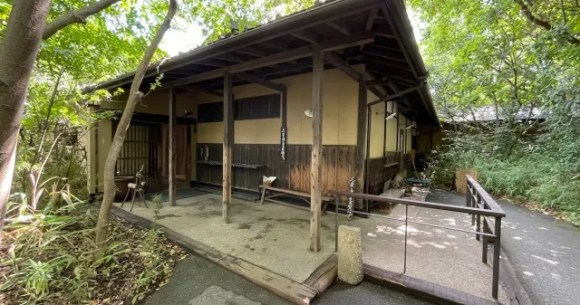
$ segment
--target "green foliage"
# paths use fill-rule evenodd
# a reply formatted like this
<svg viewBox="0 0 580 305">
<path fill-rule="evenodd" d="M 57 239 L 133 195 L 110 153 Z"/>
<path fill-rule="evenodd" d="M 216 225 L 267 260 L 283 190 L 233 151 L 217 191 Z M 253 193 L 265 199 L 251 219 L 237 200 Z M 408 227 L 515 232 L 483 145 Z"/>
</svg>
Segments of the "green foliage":
<svg viewBox="0 0 580 305">
<path fill-rule="evenodd" d="M 0 301 L 9 304 L 79 304 L 99 299 L 108 299 L 112 302 L 119 303 L 124 302 L 133 304 L 141 300 L 158 286 L 163 283 L 170 274 L 174 263 L 184 255 L 181 249 L 168 243 L 159 231 L 135 228 L 117 220 L 112 223 L 110 239 L 105 253 L 102 257 L 95 259 L 97 248 L 94 242 L 95 218 L 82 202 L 76 201 L 52 212 L 44 212 L 24 210 L 20 213 L 14 213 L 20 207 L 12 202 L 10 215 L 15 215 L 8 219 L 3 246 L 0 250 L 0 275 L 6 280 L 0 287 Z"/>
<path fill-rule="evenodd" d="M 163 195 L 160 193 L 156 193 L 152 198 L 153 206 L 153 211 L 155 216 L 155 220 L 159 218 L 160 211 L 163 207 Z"/>
<path fill-rule="evenodd" d="M 410 0 L 410 4 L 427 23 L 422 46 L 430 72 L 434 98 L 440 115 L 452 127 L 445 135 L 445 145 L 433 156 L 432 177 L 437 183 L 450 185 L 456 168 L 475 168 L 485 187 L 493 192 L 524 201 L 533 201 L 547 209 L 560 211 L 573 221 L 579 221 L 580 199 L 580 89 L 580 44 L 574 43 L 572 37 L 579 37 L 580 15 L 576 4 L 573 0 L 556 1 L 514 1 L 508 0 L 474 1 L 465 0 L 433 1 Z M 478 107 L 492 104 L 501 116 L 496 122 L 455 123 L 454 115 L 460 112 L 469 113 Z M 532 119 L 520 119 L 517 114 L 531 107 L 541 109 L 547 116 L 546 121 L 541 123 Z M 532 22 L 523 12 L 518 2 L 528 5 L 533 15 L 550 25 L 546 28 Z"/>
</svg>

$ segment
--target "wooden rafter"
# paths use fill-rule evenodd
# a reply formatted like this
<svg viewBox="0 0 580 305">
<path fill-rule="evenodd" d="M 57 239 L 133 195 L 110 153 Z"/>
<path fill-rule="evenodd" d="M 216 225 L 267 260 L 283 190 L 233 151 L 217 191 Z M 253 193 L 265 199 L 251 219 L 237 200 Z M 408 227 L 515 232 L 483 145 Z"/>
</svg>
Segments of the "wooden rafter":
<svg viewBox="0 0 580 305">
<path fill-rule="evenodd" d="M 379 12 L 379 8 L 373 8 L 370 12 L 366 23 L 365 30 L 368 31 L 372 30 L 372 27 L 377 17 Z"/>
<path fill-rule="evenodd" d="M 403 90 L 398 91 L 393 94 L 382 97 L 374 101 L 369 102 L 368 105 L 373 105 L 382 102 L 394 99 L 405 95 L 409 93 L 417 90 L 424 86 L 424 82 L 420 84 Z"/>
<path fill-rule="evenodd" d="M 237 53 L 239 53 L 256 57 L 264 57 L 270 54 L 260 49 L 252 47 L 247 47 L 245 48 L 236 50 Z"/>
<path fill-rule="evenodd" d="M 354 69 L 334 52 L 328 52 L 325 56 L 326 61 L 327 61 L 335 67 L 339 69 L 353 79 L 359 82 L 363 80 L 363 75 Z"/>
<path fill-rule="evenodd" d="M 338 31 L 347 36 L 350 36 L 351 34 L 351 30 L 347 27 L 343 25 L 340 25 L 334 22 L 327 22 L 326 24 L 332 28 Z"/>
<path fill-rule="evenodd" d="M 313 46 L 306 46 L 275 54 L 262 58 L 247 61 L 202 73 L 163 84 L 167 87 L 184 85 L 221 77 L 227 69 L 231 73 L 238 73 L 273 65 L 309 56 L 313 51 Z M 344 37 L 327 40 L 319 43 L 319 46 L 322 51 L 333 51 L 363 44 L 373 43 L 375 35 L 371 32 L 360 33 L 351 37 Z"/>
<path fill-rule="evenodd" d="M 226 53 L 228 54 L 223 54 L 213 57 L 217 59 L 238 63 L 247 60 L 245 57 L 230 53 Z"/>
<path fill-rule="evenodd" d="M 292 36 L 305 41 L 312 44 L 315 44 L 319 42 L 319 37 L 313 34 L 303 30 L 299 31 L 296 31 L 291 33 L 291 37 Z"/>
<path fill-rule="evenodd" d="M 244 72 L 235 75 L 238 77 L 249 82 L 261 85 L 262 86 L 266 87 L 279 92 L 285 92 L 286 90 L 286 86 L 282 84 L 276 83 L 261 77 L 255 74 Z"/>
<path fill-rule="evenodd" d="M 196 93 L 204 93 L 209 95 L 221 97 L 223 96 L 223 92 L 217 91 L 212 90 L 204 87 L 192 85 L 188 85 L 186 86 L 181 86 L 176 88 L 178 88 L 185 91 Z"/>
<path fill-rule="evenodd" d="M 417 78 L 417 72 L 415 68 L 412 63 L 413 63 L 407 51 L 406 47 L 401 40 L 399 36 L 395 34 L 395 38 L 400 49 L 401 49 L 404 56 L 406 60 L 409 64 L 411 69 L 411 71 L 414 77 Z M 395 30 L 395 27 L 393 22 L 390 18 L 386 18 L 387 21 L 391 29 Z M 385 16 L 389 16 L 386 6 L 382 5 L 381 8 Z"/>
</svg>

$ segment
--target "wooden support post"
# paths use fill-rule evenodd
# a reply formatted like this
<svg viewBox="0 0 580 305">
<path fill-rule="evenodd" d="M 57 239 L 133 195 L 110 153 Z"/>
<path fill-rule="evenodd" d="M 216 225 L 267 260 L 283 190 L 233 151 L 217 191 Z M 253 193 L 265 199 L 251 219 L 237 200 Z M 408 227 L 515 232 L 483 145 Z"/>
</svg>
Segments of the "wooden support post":
<svg viewBox="0 0 580 305">
<path fill-rule="evenodd" d="M 367 92 L 366 83 L 364 79 L 359 82 L 358 104 L 357 127 L 357 145 L 356 152 L 357 156 L 356 163 L 358 185 L 359 187 L 358 191 L 366 191 L 365 185 L 366 161 L 365 163 L 366 155 L 365 149 L 366 145 L 367 133 L 371 131 L 367 129 Z"/>
<path fill-rule="evenodd" d="M 222 214 L 223 220 L 226 224 L 230 222 L 232 182 L 232 150 L 234 139 L 233 101 L 232 82 L 232 76 L 227 70 L 224 74 L 224 102 L 223 113 L 224 129 L 223 152 L 223 177 L 222 181 L 223 191 Z"/>
<path fill-rule="evenodd" d="M 320 251 L 321 219 L 321 165 L 320 161 L 322 152 L 322 113 L 323 115 L 322 95 L 324 64 L 323 54 L 319 48 L 315 46 L 313 54 L 313 67 L 312 84 L 313 88 L 312 95 L 312 110 L 313 116 L 312 120 L 313 140 L 311 155 L 311 173 L 310 177 L 311 191 L 311 211 L 310 234 L 311 243 L 310 244 L 310 250 L 316 252 Z"/>
<path fill-rule="evenodd" d="M 169 197 L 169 201 L 172 207 L 176 205 L 176 165 L 175 142 L 175 134 L 176 118 L 175 114 L 176 102 L 176 97 L 174 88 L 169 88 L 169 113 L 168 130 L 169 136 L 168 155 L 168 160 L 169 164 L 168 168 L 169 190 L 168 189 Z"/>
<path fill-rule="evenodd" d="M 281 139 L 281 148 L 280 146 L 282 160 L 284 161 L 288 160 L 287 149 L 288 130 L 287 125 L 287 91 L 286 89 L 281 92 L 282 105 L 281 110 L 281 122 L 282 120 L 281 129 L 281 133 L 284 132 L 284 140 Z M 288 186 L 286 187 L 290 188 L 290 178 L 288 181 Z M 261 185 L 261 181 L 260 179 L 260 183 Z M 262 179 L 262 177 L 259 178 Z"/>
</svg>

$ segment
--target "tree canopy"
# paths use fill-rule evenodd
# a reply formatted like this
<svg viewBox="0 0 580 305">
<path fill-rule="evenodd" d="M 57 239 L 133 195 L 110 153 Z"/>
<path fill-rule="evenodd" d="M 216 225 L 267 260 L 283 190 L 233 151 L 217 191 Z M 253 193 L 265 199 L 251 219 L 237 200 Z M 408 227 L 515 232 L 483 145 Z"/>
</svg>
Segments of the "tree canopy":
<svg viewBox="0 0 580 305">
<path fill-rule="evenodd" d="M 458 113 L 468 114 L 480 106 L 493 105 L 503 119 L 489 123 L 455 124 L 454 130 L 447 133 L 447 145 L 436 160 L 435 173 L 448 178 L 455 167 L 474 167 L 479 171 L 481 179 L 490 190 L 528 201 L 532 200 L 547 208 L 558 208 L 566 212 L 567 217 L 578 220 L 580 207 L 575 199 L 580 195 L 580 87 L 580 18 L 578 1 L 570 0 L 561 1 L 507 0 L 474 1 L 470 0 L 428 1 L 409 0 L 411 7 L 417 11 L 425 23 L 424 38 L 420 44 L 430 73 L 430 81 L 439 114 L 444 121 L 451 122 Z M 545 120 L 531 120 L 532 108 L 541 109 L 547 116 Z M 517 115 L 523 111 L 529 113 L 523 124 Z"/>
</svg>

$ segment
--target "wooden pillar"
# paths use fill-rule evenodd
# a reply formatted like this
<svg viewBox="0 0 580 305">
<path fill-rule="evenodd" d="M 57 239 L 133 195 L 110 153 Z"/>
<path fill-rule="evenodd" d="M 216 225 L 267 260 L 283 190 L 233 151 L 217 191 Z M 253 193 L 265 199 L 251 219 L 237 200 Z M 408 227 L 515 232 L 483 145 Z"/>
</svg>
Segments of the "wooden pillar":
<svg viewBox="0 0 580 305">
<path fill-rule="evenodd" d="M 312 110 L 313 116 L 312 120 L 313 140 L 311 155 L 311 171 L 310 175 L 311 193 L 311 200 L 310 245 L 310 250 L 316 252 L 320 251 L 321 219 L 321 169 L 322 139 L 322 99 L 324 64 L 323 54 L 317 46 L 313 53 L 312 96 Z"/>
<path fill-rule="evenodd" d="M 387 101 L 385 101 L 385 107 L 383 119 L 384 126 L 383 141 L 383 158 L 387 157 L 386 156 L 387 142 L 387 124 L 388 108 L 389 102 Z"/>
<path fill-rule="evenodd" d="M 357 157 L 356 161 L 357 177 L 359 191 L 365 191 L 365 187 L 366 159 L 366 154 L 365 150 L 366 146 L 367 133 L 371 131 L 367 129 L 367 91 L 365 79 L 361 81 L 359 81 L 358 103 L 357 144 L 356 153 Z"/>
<path fill-rule="evenodd" d="M 226 224 L 230 222 L 231 204 L 232 182 L 232 150 L 234 139 L 233 101 L 232 84 L 232 75 L 227 71 L 224 75 L 224 89 L 223 87 L 224 97 L 223 117 L 224 127 L 223 154 L 223 177 L 222 182 L 223 190 L 222 213 L 223 220 Z"/>
<path fill-rule="evenodd" d="M 170 87 L 169 92 L 169 110 L 168 133 L 168 163 L 168 167 L 169 191 L 168 189 L 169 197 L 169 201 L 172 206 L 176 206 L 176 165 L 175 142 L 175 134 L 176 118 L 175 114 L 176 102 L 175 89 Z"/>
</svg>

